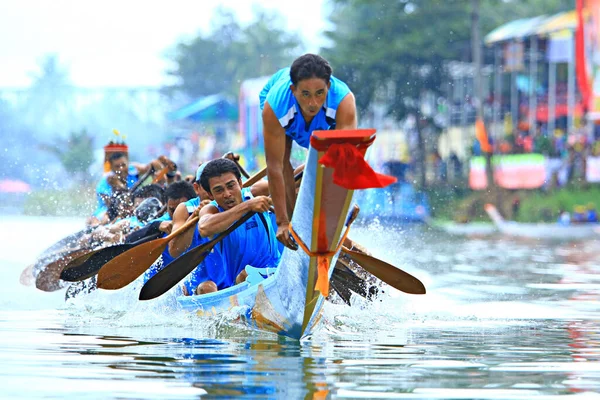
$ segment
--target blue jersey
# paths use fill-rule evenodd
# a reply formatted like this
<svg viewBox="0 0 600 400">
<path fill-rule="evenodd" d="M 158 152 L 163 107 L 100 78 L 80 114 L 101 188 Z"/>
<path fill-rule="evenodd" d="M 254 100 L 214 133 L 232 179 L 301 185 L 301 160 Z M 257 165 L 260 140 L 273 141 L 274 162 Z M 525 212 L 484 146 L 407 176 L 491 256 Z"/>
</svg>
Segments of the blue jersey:
<svg viewBox="0 0 600 400">
<path fill-rule="evenodd" d="M 153 264 L 144 274 L 144 283 L 146 282 L 157 273 L 165 266 L 172 262 L 174 259 L 170 254 L 167 246 L 161 255 L 158 261 Z M 171 221 L 172 219 L 168 212 L 165 212 L 162 216 L 151 221 L 147 224 L 158 221 Z M 161 238 L 167 236 L 167 233 L 162 233 Z"/>
<path fill-rule="evenodd" d="M 226 272 L 224 278 L 226 287 L 234 285 L 236 276 L 248 265 L 258 268 L 275 267 L 278 265 L 281 254 L 280 247 L 275 236 L 276 232 L 274 221 L 269 212 L 265 213 L 257 213 L 223 239 L 216 247 L 221 255 Z M 244 188 L 242 191 L 242 200 L 247 201 L 253 197 L 250 188 Z M 221 212 L 225 211 L 214 200 L 210 204 L 216 207 Z"/>
<path fill-rule="evenodd" d="M 290 68 L 283 68 L 272 76 L 262 90 L 259 96 L 261 110 L 264 109 L 265 101 L 269 103 L 281 125 L 289 136 L 298 143 L 302 147 L 308 148 L 311 135 L 313 131 L 334 129 L 337 110 L 340 103 L 350 90 L 344 82 L 332 76 L 330 80 L 331 84 L 323 107 L 312 120 L 308 127 L 301 113 L 300 108 L 290 88 L 292 84 L 290 76 Z"/>
<path fill-rule="evenodd" d="M 216 283 L 219 290 L 227 287 L 225 284 L 225 268 L 223 267 L 222 258 L 217 248 L 213 248 L 213 250 L 208 254 L 200 265 L 194 269 L 184 282 L 184 284 L 191 295 L 194 292 L 197 286 L 203 282 L 210 280 Z M 193 238 L 188 250 L 206 243 L 209 239 L 201 236 L 196 225 Z M 184 202 L 188 214 L 192 214 L 195 209 L 199 206 L 200 202 L 199 196 Z"/>
<path fill-rule="evenodd" d="M 96 186 L 97 204 L 97 208 L 93 215 L 96 217 L 100 217 L 103 213 L 107 211 L 107 207 L 103 198 L 103 196 L 111 196 L 113 192 L 111 185 L 108 182 L 107 176 L 104 176 Z M 130 189 L 137 182 L 139 177 L 137 170 L 134 165 L 129 165 L 128 174 L 126 180 L 127 188 Z"/>
</svg>

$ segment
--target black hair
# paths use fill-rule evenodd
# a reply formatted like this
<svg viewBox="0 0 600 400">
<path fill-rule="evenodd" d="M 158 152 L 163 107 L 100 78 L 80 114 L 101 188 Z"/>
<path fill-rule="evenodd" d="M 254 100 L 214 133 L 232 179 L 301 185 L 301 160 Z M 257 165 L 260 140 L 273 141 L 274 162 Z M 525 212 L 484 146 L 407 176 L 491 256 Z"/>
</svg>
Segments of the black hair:
<svg viewBox="0 0 600 400">
<path fill-rule="evenodd" d="M 144 198 L 154 197 L 158 199 L 163 203 L 165 202 L 165 190 L 160 185 L 156 184 L 150 184 L 141 187 L 135 190 L 133 194 L 133 198 L 139 198 L 146 199 Z"/>
<path fill-rule="evenodd" d="M 238 180 L 242 179 L 241 178 L 241 174 L 236 164 L 232 161 L 226 158 L 218 158 L 220 159 L 215 159 L 207 163 L 201 175 L 200 182 L 203 188 L 206 192 L 211 193 L 210 188 L 209 179 L 211 178 L 220 176 L 227 173 L 233 173 Z"/>
<path fill-rule="evenodd" d="M 197 197 L 196 193 L 195 193 L 193 185 L 186 181 L 178 181 L 171 184 L 166 188 L 165 193 L 167 200 L 171 199 L 172 200 L 183 198 L 191 199 Z"/>
<path fill-rule="evenodd" d="M 332 69 L 327 60 L 318 55 L 309 53 L 299 57 L 292 63 L 290 71 L 290 77 L 293 85 L 295 86 L 302 80 L 313 78 L 318 78 L 322 79 L 329 84 L 332 73 Z"/>
<path fill-rule="evenodd" d="M 127 153 L 121 152 L 117 152 L 110 154 L 108 158 L 108 161 L 111 163 L 116 160 L 123 157 L 128 158 Z"/>
</svg>

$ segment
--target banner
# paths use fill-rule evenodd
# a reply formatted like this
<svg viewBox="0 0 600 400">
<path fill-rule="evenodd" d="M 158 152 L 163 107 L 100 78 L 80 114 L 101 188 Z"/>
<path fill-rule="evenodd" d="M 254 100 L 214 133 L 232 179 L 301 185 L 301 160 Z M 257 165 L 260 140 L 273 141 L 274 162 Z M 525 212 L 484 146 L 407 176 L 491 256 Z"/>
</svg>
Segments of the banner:
<svg viewBox="0 0 600 400">
<path fill-rule="evenodd" d="M 586 181 L 591 182 L 600 182 L 600 157 L 595 157 L 589 156 L 586 160 Z"/>
<path fill-rule="evenodd" d="M 533 189 L 542 187 L 546 180 L 546 166 L 545 157 L 540 154 L 516 154 L 514 155 L 494 155 L 492 158 L 493 172 L 496 185 L 503 188 L 510 189 Z M 474 190 L 482 190 L 487 188 L 487 181 L 485 169 L 485 157 L 473 157 L 470 161 L 469 185 Z"/>
<path fill-rule="evenodd" d="M 551 34 L 548 41 L 547 58 L 548 62 L 555 63 L 569 63 L 573 61 L 573 36 L 571 31 L 565 28 L 564 30 Z"/>
<path fill-rule="evenodd" d="M 507 72 L 518 71 L 522 71 L 524 68 L 524 47 L 523 42 L 509 42 L 504 45 L 504 70 Z"/>
<path fill-rule="evenodd" d="M 589 106 L 589 119 L 599 121 L 600 119 L 600 0 L 587 0 L 585 6 L 585 7 L 590 14 L 589 33 L 585 39 L 590 41 L 589 49 L 590 53 L 590 60 L 587 61 L 591 64 L 591 73 L 590 80 L 591 92 Z"/>
</svg>

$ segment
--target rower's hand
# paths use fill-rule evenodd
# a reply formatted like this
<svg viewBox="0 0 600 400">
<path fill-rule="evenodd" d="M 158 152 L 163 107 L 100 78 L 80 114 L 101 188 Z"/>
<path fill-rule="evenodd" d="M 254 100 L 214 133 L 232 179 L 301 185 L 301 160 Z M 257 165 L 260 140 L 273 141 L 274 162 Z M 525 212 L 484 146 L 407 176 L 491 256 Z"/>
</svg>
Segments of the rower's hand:
<svg viewBox="0 0 600 400">
<path fill-rule="evenodd" d="M 199 207 L 196 209 L 200 210 L 207 205 L 211 203 L 211 200 L 208 199 L 204 199 L 206 200 L 202 200 L 199 204 Z"/>
<path fill-rule="evenodd" d="M 277 229 L 276 238 L 285 246 L 293 250 L 297 250 L 298 246 L 291 236 L 289 229 L 289 222 L 282 222 L 277 224 Z"/>
<path fill-rule="evenodd" d="M 266 196 L 258 196 L 251 199 L 246 202 L 248 204 L 249 210 L 255 212 L 260 213 L 269 211 L 273 203 L 271 198 Z"/>
<path fill-rule="evenodd" d="M 228 153 L 224 155 L 224 159 L 225 158 L 231 159 L 230 160 L 235 162 L 239 162 L 240 158 L 240 155 L 236 153 L 230 152 L 228 152 Z"/>
<path fill-rule="evenodd" d="M 173 225 L 173 222 L 171 221 L 162 221 L 159 226 L 159 231 L 169 234 L 171 233 Z"/>
</svg>

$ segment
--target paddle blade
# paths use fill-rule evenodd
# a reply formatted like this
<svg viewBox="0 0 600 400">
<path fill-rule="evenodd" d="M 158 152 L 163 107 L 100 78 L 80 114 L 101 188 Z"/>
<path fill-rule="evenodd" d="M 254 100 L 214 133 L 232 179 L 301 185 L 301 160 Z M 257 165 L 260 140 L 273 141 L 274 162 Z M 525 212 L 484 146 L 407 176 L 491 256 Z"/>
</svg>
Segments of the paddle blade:
<svg viewBox="0 0 600 400">
<path fill-rule="evenodd" d="M 349 256 L 364 269 L 376 277 L 397 289 L 406 293 L 413 294 L 425 294 L 426 290 L 423 284 L 420 280 L 408 273 L 386 262 L 369 255 L 351 250 L 344 247 L 342 251 Z"/>
<path fill-rule="evenodd" d="M 36 287 L 42 291 L 51 292 L 61 289 L 66 286 L 65 282 L 60 280 L 60 276 L 63 269 L 69 262 L 89 252 L 89 249 L 80 249 L 61 256 L 58 260 L 52 262 L 39 270 L 35 283 Z"/>
<path fill-rule="evenodd" d="M 100 269 L 107 263 L 116 257 L 136 246 L 151 240 L 157 239 L 161 233 L 159 232 L 132 243 L 128 243 L 110 246 L 98 249 L 69 263 L 64 269 L 61 274 L 61 279 L 70 282 L 76 282 L 87 279 L 97 274 Z"/>
<path fill-rule="evenodd" d="M 117 256 L 101 267 L 98 273 L 97 287 L 108 290 L 114 290 L 122 288 L 135 280 L 145 272 L 158 258 L 168 245 L 169 237 L 157 239 L 134 247 Z"/>
<path fill-rule="evenodd" d="M 167 265 L 155 275 L 148 280 L 142 288 L 139 296 L 139 300 L 149 300 L 160 296 L 168 291 L 197 267 L 209 253 L 216 243 L 213 240 L 200 246 L 196 247 L 185 253 Z"/>
<path fill-rule="evenodd" d="M 94 275 L 109 261 L 133 247 L 130 245 L 117 245 L 96 250 L 73 261 L 64 268 L 60 276 L 62 280 L 69 282 L 76 282 L 87 279 Z"/>
<path fill-rule="evenodd" d="M 19 281 L 22 285 L 27 286 L 31 286 L 34 284 L 35 280 L 33 273 L 34 264 L 31 264 L 23 270 L 20 276 Z"/>
</svg>

